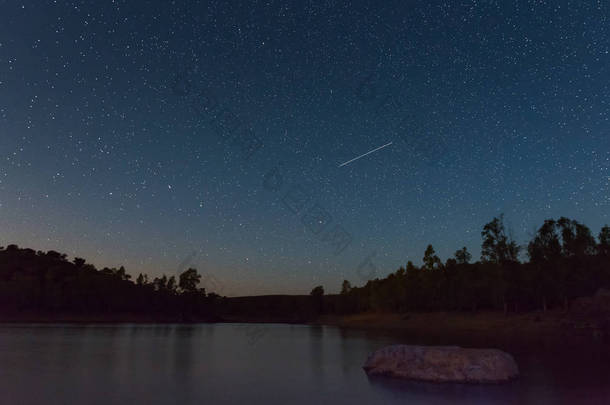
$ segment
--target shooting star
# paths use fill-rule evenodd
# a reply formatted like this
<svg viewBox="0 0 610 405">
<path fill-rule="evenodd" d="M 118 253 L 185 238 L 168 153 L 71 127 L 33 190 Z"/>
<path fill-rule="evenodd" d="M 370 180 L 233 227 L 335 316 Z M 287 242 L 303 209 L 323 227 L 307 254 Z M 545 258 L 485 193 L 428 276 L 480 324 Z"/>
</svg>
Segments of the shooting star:
<svg viewBox="0 0 610 405">
<path fill-rule="evenodd" d="M 337 167 L 341 167 L 346 165 L 365 156 L 377 151 L 388 146 L 392 144 L 394 142 L 390 142 L 386 144 L 376 148 L 370 151 L 359 156 L 341 164 Z"/>
</svg>

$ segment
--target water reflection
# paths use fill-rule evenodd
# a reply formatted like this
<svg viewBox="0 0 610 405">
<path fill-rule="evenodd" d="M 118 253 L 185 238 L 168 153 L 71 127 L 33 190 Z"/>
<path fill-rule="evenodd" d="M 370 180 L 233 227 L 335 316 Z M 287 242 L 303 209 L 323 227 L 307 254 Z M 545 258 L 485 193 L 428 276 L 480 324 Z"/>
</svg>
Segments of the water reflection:
<svg viewBox="0 0 610 405">
<path fill-rule="evenodd" d="M 314 325 L 307 328 L 309 340 L 309 356 L 311 360 L 312 370 L 314 377 L 324 380 L 324 328 L 318 325 Z"/>
<path fill-rule="evenodd" d="M 194 355 L 193 346 L 197 329 L 200 329 L 192 325 L 180 325 L 175 326 L 174 333 L 169 343 L 173 344 L 173 373 L 177 383 L 189 378 L 192 374 Z"/>
<path fill-rule="evenodd" d="M 252 404 L 315 403 L 352 404 L 367 403 L 610 403 L 610 370 L 606 349 L 586 355 L 571 356 L 567 353 L 550 356 L 516 356 L 522 372 L 521 379 L 507 385 L 485 385 L 435 384 L 380 378 L 368 379 L 361 366 L 369 353 L 385 345 L 409 341 L 404 336 L 330 327 L 294 325 L 242 325 L 216 324 L 212 325 L 111 325 L 98 326 L 48 325 L 0 326 L 0 390 L 3 403 L 37 404 L 42 403 L 72 404 L 143 403 L 155 404 L 244 403 Z M 254 345 L 244 331 L 262 327 L 265 332 Z"/>
<path fill-rule="evenodd" d="M 447 383 L 441 384 L 425 382 L 409 381 L 404 381 L 397 379 L 378 377 L 370 377 L 369 382 L 376 389 L 385 390 L 394 397 L 407 397 L 413 400 L 423 403 L 445 403 L 449 404 L 462 403 L 525 403 L 520 401 L 517 395 L 519 391 L 517 382 L 500 385 L 480 385 L 458 384 Z"/>
</svg>

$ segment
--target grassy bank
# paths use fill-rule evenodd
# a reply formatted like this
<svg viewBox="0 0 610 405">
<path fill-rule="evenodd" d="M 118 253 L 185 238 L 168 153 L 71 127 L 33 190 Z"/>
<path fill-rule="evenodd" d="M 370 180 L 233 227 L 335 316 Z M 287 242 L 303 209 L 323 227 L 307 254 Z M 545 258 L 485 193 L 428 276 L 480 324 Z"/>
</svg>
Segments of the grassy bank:
<svg viewBox="0 0 610 405">
<path fill-rule="evenodd" d="M 580 349 L 589 345 L 595 346 L 595 350 L 602 349 L 610 351 L 610 344 L 605 336 L 586 322 L 575 322 L 562 311 L 532 312 L 506 315 L 501 312 L 422 312 L 402 314 L 386 313 L 366 313 L 343 316 L 322 316 L 315 323 L 325 325 L 332 325 L 344 328 L 357 328 L 376 333 L 389 334 L 399 337 L 404 343 L 423 344 L 461 345 L 467 347 L 495 347 L 515 351 L 536 351 L 541 350 L 550 351 Z"/>
</svg>

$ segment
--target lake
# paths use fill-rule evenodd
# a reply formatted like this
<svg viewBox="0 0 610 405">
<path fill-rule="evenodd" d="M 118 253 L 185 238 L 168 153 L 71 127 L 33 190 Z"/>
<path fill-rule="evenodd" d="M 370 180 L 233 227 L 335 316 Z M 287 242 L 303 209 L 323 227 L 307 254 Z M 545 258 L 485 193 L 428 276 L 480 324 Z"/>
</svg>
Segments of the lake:
<svg viewBox="0 0 610 405">
<path fill-rule="evenodd" d="M 610 403 L 610 369 L 600 356 L 576 357 L 571 353 L 549 356 L 515 356 L 521 369 L 521 378 L 506 385 L 482 385 L 438 384 L 382 379 L 368 379 L 361 366 L 370 352 L 385 345 L 406 342 L 404 337 L 334 327 L 278 324 L 116 325 L 50 325 L 14 324 L 0 326 L 0 403 L 5 404 L 229 404 L 239 403 L 256 404 L 394 404 L 553 403 Z"/>
</svg>

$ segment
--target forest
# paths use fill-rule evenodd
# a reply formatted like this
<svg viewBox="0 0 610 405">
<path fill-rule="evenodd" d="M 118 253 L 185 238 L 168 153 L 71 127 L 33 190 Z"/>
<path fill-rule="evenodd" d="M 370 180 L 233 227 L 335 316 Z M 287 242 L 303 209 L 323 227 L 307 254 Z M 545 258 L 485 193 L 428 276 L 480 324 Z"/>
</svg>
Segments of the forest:
<svg viewBox="0 0 610 405">
<path fill-rule="evenodd" d="M 505 227 L 502 214 L 485 225 L 481 233 L 482 238 L 481 259 L 475 262 L 465 247 L 456 251 L 453 257 L 443 262 L 435 253 L 433 246 L 429 244 L 423 256 L 423 265 L 417 266 L 410 262 L 385 278 L 371 280 L 361 287 L 352 287 L 349 281 L 343 281 L 340 298 L 329 303 L 328 311 L 339 313 L 353 313 L 373 310 L 395 312 L 444 310 L 442 311 L 488 309 L 505 311 L 546 310 L 550 308 L 562 308 L 567 310 L 570 302 L 575 298 L 594 294 L 599 288 L 610 286 L 610 228 L 607 224 L 601 229 L 596 240 L 589 228 L 575 220 L 564 217 L 545 220 L 527 246 L 520 246 L 510 236 Z M 521 261 L 520 256 L 526 256 L 528 260 Z"/>
<path fill-rule="evenodd" d="M 340 294 L 324 295 L 324 286 L 315 286 L 309 296 L 278 295 L 226 298 L 200 287 L 201 276 L 195 268 L 189 268 L 177 276 L 150 278 L 140 273 L 134 281 L 124 267 L 99 269 L 78 257 L 69 262 L 67 255 L 53 251 L 43 252 L 11 245 L 0 248 L 0 313 L 18 314 L 22 313 L 103 315 L 117 313 L 149 315 L 154 319 L 177 321 L 267 320 L 300 322 L 312 320 L 322 314 L 350 314 L 370 311 L 393 312 L 424 311 L 476 311 L 482 309 L 515 312 L 556 308 L 567 309 L 572 299 L 592 295 L 598 288 L 610 286 L 610 226 L 603 226 L 596 238 L 589 228 L 575 220 L 563 217 L 545 220 L 527 246 L 521 246 L 508 234 L 501 214 L 485 225 L 481 231 L 482 243 L 480 260 L 474 261 L 465 246 L 444 262 L 437 256 L 432 245 L 427 246 L 420 267 L 410 262 L 382 279 L 369 280 L 364 286 L 352 286 L 348 280 L 343 281 Z"/>
<path fill-rule="evenodd" d="M 130 314 L 133 319 L 138 320 L 143 315 L 152 315 L 152 320 L 180 321 L 210 321 L 215 294 L 206 294 L 204 289 L 198 287 L 201 277 L 197 270 L 190 268 L 180 274 L 178 278 L 163 276 L 149 280 L 147 275 L 139 274 L 134 282 L 123 267 L 98 269 L 80 257 L 68 262 L 67 255 L 52 251 L 44 252 L 10 245 L 5 248 L 0 247 L 0 313 L 7 314 L 67 314 L 93 316 L 103 319 L 104 315 L 121 313 Z"/>
</svg>

